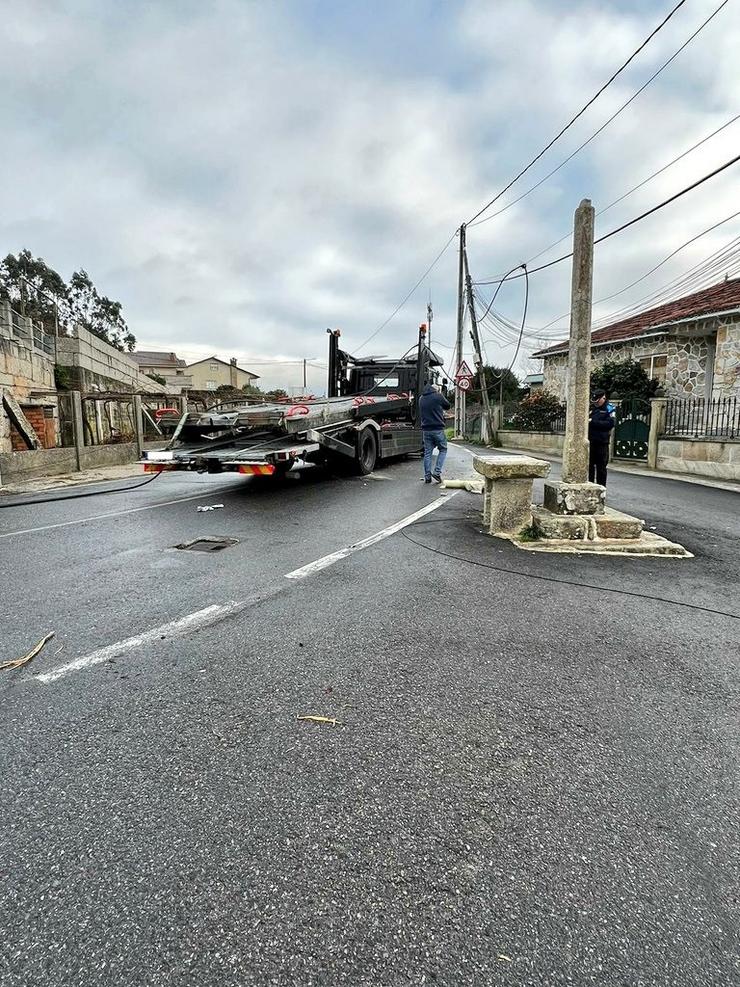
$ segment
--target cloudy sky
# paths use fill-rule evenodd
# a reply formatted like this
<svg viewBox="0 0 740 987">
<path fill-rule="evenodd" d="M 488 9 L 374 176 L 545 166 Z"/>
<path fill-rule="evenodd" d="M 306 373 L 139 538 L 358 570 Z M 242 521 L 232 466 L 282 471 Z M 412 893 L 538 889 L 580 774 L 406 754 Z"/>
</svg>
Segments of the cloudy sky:
<svg viewBox="0 0 740 987">
<path fill-rule="evenodd" d="M 325 327 L 341 327 L 346 348 L 356 350 L 384 322 L 455 231 L 510 180 L 602 84 L 672 8 L 674 0 L 376 0 L 364 3 L 335 0 L 3 0 L 0 107 L 0 252 L 29 248 L 65 275 L 84 266 L 104 293 L 120 300 L 140 348 L 173 349 L 190 361 L 212 353 L 237 357 L 271 385 L 300 383 L 299 363 L 279 367 L 266 360 L 325 360 Z M 601 209 L 740 112 L 740 1 L 733 0 L 615 121 L 541 187 L 468 234 L 472 276 L 480 281 L 528 260 L 569 231 L 574 207 L 586 195 Z M 740 208 L 740 165 L 596 250 L 595 298 L 609 296 L 639 278 L 684 242 Z M 658 36 L 552 150 L 490 210 L 496 213 L 545 176 L 610 117 L 708 17 L 721 0 L 688 0 Z M 362 352 L 399 355 L 412 344 L 431 291 L 435 341 L 450 358 L 455 332 L 456 244 L 454 237 L 429 277 Z M 736 155 L 740 141 L 739 120 L 597 219 L 597 235 L 616 227 Z M 601 318 L 659 291 L 740 235 L 740 216 L 697 240 L 641 283 L 595 308 Z M 570 272 L 566 262 L 531 278 L 527 334 L 515 368 L 526 373 L 540 328 L 567 310 Z M 494 329 L 485 336 L 489 362 L 506 365 L 514 358 L 514 333 Z M 511 281 L 497 298 L 496 311 L 518 325 L 522 309 L 522 281 Z M 533 264 L 568 251 L 567 239 Z M 319 390 L 324 373 L 311 368 L 308 382 Z M 701 284 L 701 269 L 685 285 Z M 727 273 L 720 262 L 708 276 Z"/>
</svg>

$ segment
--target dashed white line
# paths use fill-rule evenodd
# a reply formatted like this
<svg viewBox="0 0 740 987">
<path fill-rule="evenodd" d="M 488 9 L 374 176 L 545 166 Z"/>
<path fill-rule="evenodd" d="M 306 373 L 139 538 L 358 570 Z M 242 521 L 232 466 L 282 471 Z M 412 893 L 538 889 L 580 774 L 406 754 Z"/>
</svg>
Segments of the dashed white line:
<svg viewBox="0 0 740 987">
<path fill-rule="evenodd" d="M 349 556 L 381 541 L 426 515 L 436 510 L 448 502 L 459 491 L 455 491 L 447 496 L 442 497 L 403 519 L 360 541 L 305 565 L 287 574 L 285 578 L 293 580 L 299 580 L 324 569 Z"/>
<path fill-rule="evenodd" d="M 234 601 L 221 605 L 215 604 L 126 639 L 104 647 L 84 656 L 78 658 L 47 673 L 34 676 L 34 680 L 47 684 L 72 673 L 81 671 L 157 641 L 163 638 L 179 636 L 217 622 L 245 607 L 247 601 Z"/>
<path fill-rule="evenodd" d="M 279 586 L 245 600 L 214 604 L 77 658 L 49 672 L 30 677 L 33 681 L 49 684 L 71 674 L 82 671 L 155 643 L 161 639 L 181 636 L 214 624 L 245 610 L 256 603 L 278 594 L 280 590 Z M 453 491 L 389 526 L 362 540 L 286 574 L 285 579 L 299 580 L 320 571 L 357 552 L 376 544 L 449 502 L 460 491 Z"/>
</svg>

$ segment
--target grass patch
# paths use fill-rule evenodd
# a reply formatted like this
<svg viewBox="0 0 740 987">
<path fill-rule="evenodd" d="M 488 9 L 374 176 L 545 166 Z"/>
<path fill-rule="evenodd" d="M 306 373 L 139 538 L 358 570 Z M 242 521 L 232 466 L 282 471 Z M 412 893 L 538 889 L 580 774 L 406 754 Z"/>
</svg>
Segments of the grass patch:
<svg viewBox="0 0 740 987">
<path fill-rule="evenodd" d="M 518 535 L 518 539 L 523 542 L 534 542 L 540 540 L 539 532 L 533 523 L 521 530 Z"/>
</svg>

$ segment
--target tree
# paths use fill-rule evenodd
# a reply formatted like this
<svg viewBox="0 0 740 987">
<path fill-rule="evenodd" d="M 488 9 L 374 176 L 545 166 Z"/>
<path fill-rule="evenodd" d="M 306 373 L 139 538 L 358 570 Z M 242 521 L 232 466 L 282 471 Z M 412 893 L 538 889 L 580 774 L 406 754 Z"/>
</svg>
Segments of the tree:
<svg viewBox="0 0 740 987">
<path fill-rule="evenodd" d="M 146 376 L 161 385 L 165 386 L 167 382 L 165 378 L 161 375 L 155 372 L 151 372 L 146 374 Z"/>
<path fill-rule="evenodd" d="M 247 383 L 242 386 L 241 391 L 248 396 L 259 397 L 265 396 L 261 389 L 257 386 L 251 383 Z"/>
<path fill-rule="evenodd" d="M 280 401 L 286 401 L 290 399 L 289 394 L 284 389 L 276 388 L 265 393 L 265 397 L 267 400 L 279 402 Z"/>
<path fill-rule="evenodd" d="M 68 290 L 68 310 L 67 315 L 70 321 L 83 327 L 121 350 L 133 351 L 136 341 L 122 316 L 122 304 L 100 295 L 85 269 L 74 272 L 70 280 Z"/>
<path fill-rule="evenodd" d="M 503 402 L 517 401 L 521 396 L 522 389 L 520 382 L 514 373 L 509 368 L 500 368 L 493 366 L 484 366 L 484 375 L 489 396 L 494 403 L 498 402 L 501 389 L 503 393 Z M 481 401 L 481 391 L 478 385 L 479 381 L 477 375 L 468 393 L 470 401 L 477 402 Z"/>
<path fill-rule="evenodd" d="M 58 326 L 79 324 L 120 350 L 134 350 L 136 340 L 122 317 L 122 304 L 100 294 L 85 270 L 81 269 L 73 274 L 68 285 L 58 272 L 52 268 L 40 257 L 34 257 L 30 250 L 24 248 L 18 255 L 8 254 L 0 265 L 0 300 L 7 300 L 23 314 L 42 324 L 46 332 L 52 334 Z"/>
<path fill-rule="evenodd" d="M 565 415 L 565 407 L 556 396 L 544 390 L 537 390 L 528 397 L 521 400 L 515 412 L 505 424 L 506 428 L 537 431 L 549 431 L 553 422 Z"/>
<path fill-rule="evenodd" d="M 40 257 L 36 257 L 27 249 L 22 249 L 18 255 L 8 254 L 0 265 L 0 299 L 8 301 L 23 314 L 42 324 L 46 332 L 53 335 L 57 322 L 57 308 L 66 301 L 68 290 L 63 278 Z"/>
<path fill-rule="evenodd" d="M 634 397 L 648 399 L 654 396 L 659 386 L 659 382 L 655 379 L 649 377 L 642 365 L 629 359 L 621 361 L 608 360 L 591 371 L 591 390 L 602 389 L 612 398 L 619 399 L 625 399 Z"/>
</svg>

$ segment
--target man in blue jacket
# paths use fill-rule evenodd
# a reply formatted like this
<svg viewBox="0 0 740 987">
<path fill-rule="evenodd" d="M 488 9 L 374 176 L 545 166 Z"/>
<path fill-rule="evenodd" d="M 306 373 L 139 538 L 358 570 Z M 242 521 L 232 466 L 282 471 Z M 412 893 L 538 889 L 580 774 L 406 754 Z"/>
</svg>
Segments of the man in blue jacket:
<svg viewBox="0 0 740 987">
<path fill-rule="evenodd" d="M 609 459 L 609 447 L 611 431 L 615 426 L 614 416 L 607 402 L 607 396 L 604 390 L 597 390 L 593 395 L 589 421 L 588 432 L 590 453 L 589 460 L 589 480 L 605 487 L 607 480 L 607 466 Z"/>
<path fill-rule="evenodd" d="M 443 468 L 447 453 L 447 442 L 445 434 L 445 424 L 444 411 L 450 409 L 450 404 L 434 385 L 428 383 L 425 387 L 419 403 L 424 452 L 424 483 L 431 483 L 432 479 L 441 483 Z M 435 447 L 438 453 L 435 469 L 432 473 L 432 458 Z"/>
</svg>

